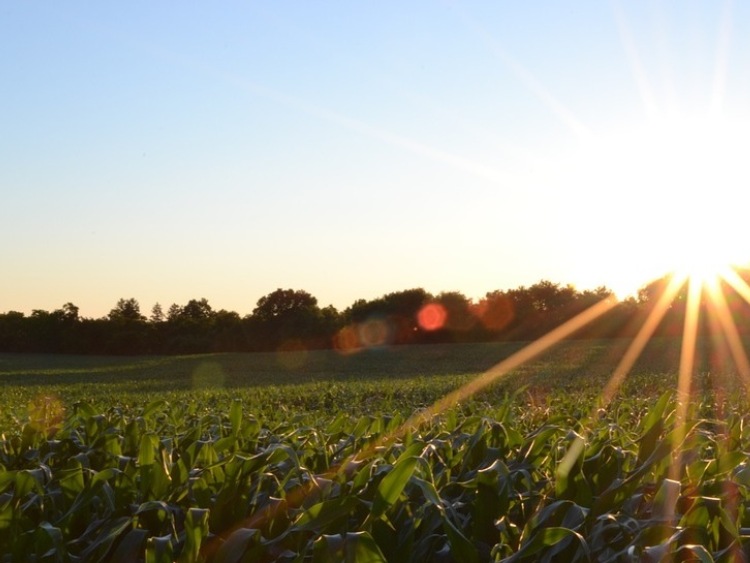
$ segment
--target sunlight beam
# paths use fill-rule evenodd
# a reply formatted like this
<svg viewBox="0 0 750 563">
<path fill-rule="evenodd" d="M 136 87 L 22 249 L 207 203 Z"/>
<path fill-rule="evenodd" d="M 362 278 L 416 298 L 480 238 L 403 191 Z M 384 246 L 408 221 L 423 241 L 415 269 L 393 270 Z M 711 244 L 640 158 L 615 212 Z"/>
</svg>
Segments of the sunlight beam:
<svg viewBox="0 0 750 563">
<path fill-rule="evenodd" d="M 710 299 L 714 307 L 712 309 L 715 313 L 727 342 L 732 358 L 748 393 L 750 393 L 750 362 L 740 336 L 736 325 L 733 320 L 730 310 L 725 297 L 717 283 L 712 283 L 706 285 Z"/>
<path fill-rule="evenodd" d="M 669 470 L 669 479 L 679 484 L 682 470 L 683 454 L 681 446 L 686 436 L 687 413 L 690 399 L 691 383 L 695 364 L 696 348 L 702 288 L 702 282 L 696 279 L 690 279 L 683 332 L 678 379 L 677 396 L 674 429 L 672 433 L 672 444 L 673 456 Z M 680 492 L 679 488 L 669 489 L 670 498 L 666 499 L 664 516 L 670 521 L 674 519 L 675 505 Z"/>
<path fill-rule="evenodd" d="M 534 358 L 609 311 L 617 305 L 617 300 L 612 297 L 608 297 L 589 308 L 489 369 L 465 385 L 442 398 L 424 411 L 414 414 L 398 429 L 392 433 L 388 440 L 395 439 L 411 428 L 419 427 L 447 409 L 472 396 L 518 367 Z"/>
<path fill-rule="evenodd" d="M 501 61 L 506 67 L 512 71 L 523 85 L 566 126 L 579 140 L 590 140 L 593 136 L 591 130 L 578 119 L 575 114 L 560 101 L 525 67 L 514 58 L 473 18 L 456 3 L 453 7 L 461 17 L 467 27 L 484 43 L 485 47 Z"/>
<path fill-rule="evenodd" d="M 639 56 L 622 7 L 619 2 L 614 1 L 611 4 L 620 37 L 631 71 L 642 101 L 649 117 L 655 117 L 658 113 L 657 105 L 645 72 Z"/>
<path fill-rule="evenodd" d="M 650 312 L 642 327 L 616 367 L 611 377 L 602 392 L 602 400 L 605 406 L 610 402 L 652 336 L 666 313 L 669 306 L 673 301 L 678 291 L 682 288 L 686 281 L 685 276 L 673 276 L 667 286 Z"/>
<path fill-rule="evenodd" d="M 419 140 L 400 135 L 371 123 L 351 117 L 342 113 L 243 77 L 236 73 L 220 70 L 199 59 L 188 57 L 156 44 L 140 41 L 136 42 L 129 38 L 118 33 L 113 29 L 98 25 L 92 29 L 120 42 L 125 46 L 161 60 L 175 67 L 189 71 L 215 81 L 220 81 L 233 86 L 246 93 L 266 99 L 308 115 L 337 125 L 343 128 L 361 135 L 393 146 L 468 173 L 476 177 L 500 184 L 509 184 L 516 180 L 495 167 L 444 149 L 437 148 Z"/>
<path fill-rule="evenodd" d="M 686 277 L 672 277 L 656 303 L 649 313 L 645 321 L 618 364 L 602 392 L 600 407 L 606 407 L 611 401 L 627 375 L 651 338 L 677 293 L 685 285 Z M 576 436 L 559 465 L 557 472 L 563 478 L 567 477 L 575 462 L 584 450 L 585 444 L 584 437 Z M 599 407 L 595 405 L 585 422 L 586 427 L 593 420 Z"/>
<path fill-rule="evenodd" d="M 722 273 L 722 278 L 750 305 L 750 287 L 732 268 L 727 271 Z"/>
<path fill-rule="evenodd" d="M 494 167 L 478 162 L 455 153 L 434 147 L 417 140 L 397 134 L 367 122 L 346 115 L 326 107 L 317 105 L 306 100 L 270 88 L 227 73 L 211 71 L 215 75 L 247 92 L 261 96 L 314 117 L 334 123 L 341 127 L 365 136 L 452 167 L 489 181 L 500 184 L 507 184 L 511 181 L 509 177 Z"/>
<path fill-rule="evenodd" d="M 504 360 L 489 369 L 472 381 L 442 398 L 425 411 L 412 416 L 394 431 L 376 440 L 358 452 L 353 453 L 340 463 L 331 466 L 317 477 L 332 478 L 340 471 L 349 473 L 357 468 L 359 462 L 365 459 L 379 447 L 393 442 L 411 429 L 431 420 L 446 409 L 467 398 L 504 376 L 514 369 L 536 357 L 564 339 L 613 309 L 619 302 L 611 296 L 600 301 Z M 259 525 L 273 517 L 274 509 L 260 511 L 239 522 L 230 531 L 246 525 Z M 295 505 L 299 505 L 311 493 L 311 486 L 300 485 L 289 493 Z M 211 542 L 210 549 L 216 549 L 218 545 L 215 540 Z"/>
<path fill-rule="evenodd" d="M 718 32 L 718 41 L 716 55 L 715 72 L 712 84 L 711 99 L 709 107 L 709 115 L 714 116 L 721 114 L 722 106 L 725 96 L 727 76 L 728 56 L 731 37 L 732 23 L 732 1 L 725 1 L 722 6 L 720 22 Z"/>
</svg>

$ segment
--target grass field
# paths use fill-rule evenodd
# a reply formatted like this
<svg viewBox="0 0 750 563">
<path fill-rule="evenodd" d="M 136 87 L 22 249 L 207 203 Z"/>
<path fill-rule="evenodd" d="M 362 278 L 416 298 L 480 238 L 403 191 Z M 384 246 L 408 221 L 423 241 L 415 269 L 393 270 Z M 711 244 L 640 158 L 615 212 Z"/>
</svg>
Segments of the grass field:
<svg viewBox="0 0 750 563">
<path fill-rule="evenodd" d="M 522 347 L 520 343 L 443 345 L 379 349 L 348 355 L 327 351 L 163 357 L 95 357 L 0 355 L 0 545 L 1 561 L 507 561 L 570 560 L 659 561 L 669 553 L 677 560 L 745 560 L 750 531 L 750 469 L 744 452 L 750 451 L 746 394 L 732 373 L 699 372 L 683 426 L 674 398 L 680 344 L 667 340 L 652 341 L 612 404 L 600 405 L 599 395 L 628 343 L 624 341 L 569 341 L 431 419 L 409 419 Z"/>
</svg>

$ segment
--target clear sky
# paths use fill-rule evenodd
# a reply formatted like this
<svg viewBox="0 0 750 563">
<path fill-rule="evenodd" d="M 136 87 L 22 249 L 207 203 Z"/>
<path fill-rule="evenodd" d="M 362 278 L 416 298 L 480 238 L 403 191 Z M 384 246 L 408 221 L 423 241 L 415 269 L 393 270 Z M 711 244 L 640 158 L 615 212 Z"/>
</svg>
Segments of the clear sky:
<svg viewBox="0 0 750 563">
<path fill-rule="evenodd" d="M 339 308 L 401 289 L 458 290 L 473 298 L 546 279 L 588 289 L 604 284 L 625 296 L 695 252 L 747 262 L 748 149 L 750 145 L 750 4 L 741 2 L 438 2 L 50 2 L 5 2 L 0 9 L 0 311 L 58 308 L 70 300 L 87 316 L 104 316 L 120 297 L 136 297 L 146 314 L 156 301 L 165 306 L 205 296 L 212 306 L 249 314 L 260 297 L 280 287 L 302 289 Z"/>
</svg>

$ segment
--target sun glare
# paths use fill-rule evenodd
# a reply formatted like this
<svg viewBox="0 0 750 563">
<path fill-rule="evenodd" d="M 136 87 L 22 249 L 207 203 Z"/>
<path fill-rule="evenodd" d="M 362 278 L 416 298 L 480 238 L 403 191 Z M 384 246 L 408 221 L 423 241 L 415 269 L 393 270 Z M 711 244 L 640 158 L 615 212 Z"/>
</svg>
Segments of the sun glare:
<svg viewBox="0 0 750 563">
<path fill-rule="evenodd" d="M 684 248 L 671 257 L 671 271 L 674 276 L 686 278 L 700 285 L 713 285 L 721 278 L 725 277 L 727 272 L 734 266 L 733 260 L 726 255 L 720 241 L 710 245 L 709 241 L 692 241 L 687 237 Z"/>
<path fill-rule="evenodd" d="M 651 118 L 640 123 L 624 124 L 594 135 L 579 147 L 570 149 L 557 169 L 565 179 L 564 192 L 568 200 L 606 202 L 611 206 L 590 213 L 577 223 L 567 222 L 565 227 L 573 239 L 590 241 L 581 252 L 579 261 L 582 272 L 591 262 L 592 245 L 598 245 L 597 269 L 605 268 L 616 291 L 628 283 L 657 278 L 672 272 L 707 281 L 732 265 L 747 263 L 750 257 L 746 243 L 744 212 L 750 202 L 750 171 L 743 151 L 749 140 L 750 124 L 742 118 L 672 115 Z M 591 239 L 591 232 L 603 233 L 599 241 Z"/>
</svg>

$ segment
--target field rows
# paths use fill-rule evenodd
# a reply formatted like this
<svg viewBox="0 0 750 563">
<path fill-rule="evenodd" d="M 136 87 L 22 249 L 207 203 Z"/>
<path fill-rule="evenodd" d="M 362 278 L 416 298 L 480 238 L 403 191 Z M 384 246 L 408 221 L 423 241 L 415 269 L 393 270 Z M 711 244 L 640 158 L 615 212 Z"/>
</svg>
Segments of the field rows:
<svg viewBox="0 0 750 563">
<path fill-rule="evenodd" d="M 6 385 L 3 431 L 0 437 L 0 551 L 3 561 L 578 561 L 745 560 L 750 537 L 750 435 L 746 399 L 729 380 L 703 374 L 688 408 L 685 429 L 678 423 L 672 375 L 639 372 L 611 405 L 597 406 L 601 375 L 572 376 L 575 353 L 565 349 L 557 356 L 537 363 L 422 424 L 405 424 L 408 417 L 470 379 L 470 375 L 439 375 L 367 380 L 360 378 L 304 381 L 295 375 L 284 385 L 202 387 L 162 392 L 156 400 L 148 385 L 162 376 L 99 383 Z"/>
</svg>

